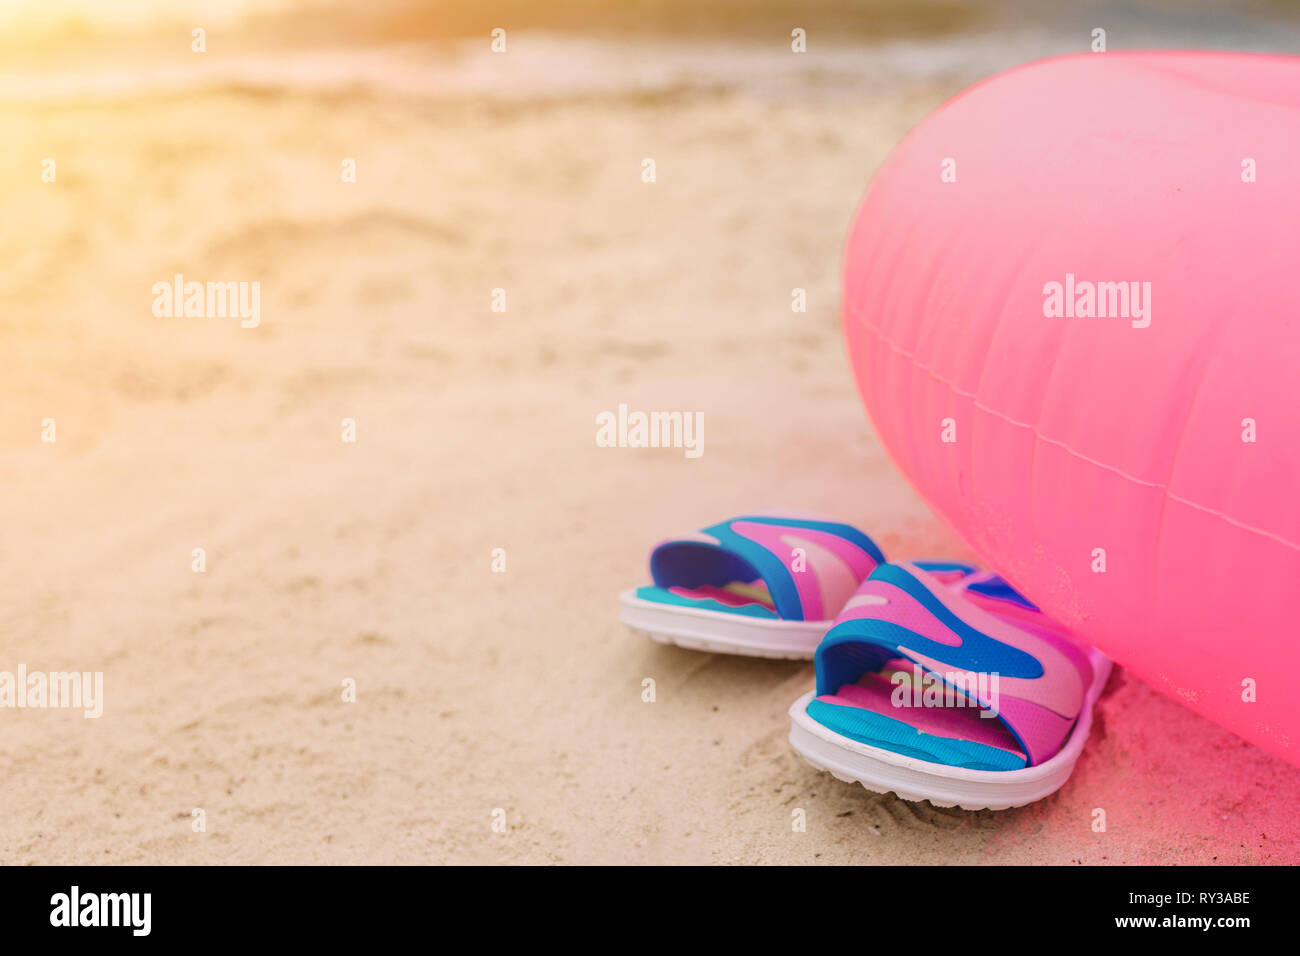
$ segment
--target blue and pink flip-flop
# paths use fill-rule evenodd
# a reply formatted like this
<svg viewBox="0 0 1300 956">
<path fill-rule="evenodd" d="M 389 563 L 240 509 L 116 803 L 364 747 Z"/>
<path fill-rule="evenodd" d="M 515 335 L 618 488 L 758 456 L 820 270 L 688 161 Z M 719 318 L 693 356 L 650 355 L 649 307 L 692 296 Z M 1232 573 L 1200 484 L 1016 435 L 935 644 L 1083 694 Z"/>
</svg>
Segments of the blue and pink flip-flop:
<svg viewBox="0 0 1300 956">
<path fill-rule="evenodd" d="M 869 789 L 944 806 L 999 809 L 1031 803 L 1057 790 L 1068 778 L 1089 734 L 1092 708 L 1106 683 L 1112 663 L 1098 651 L 1081 646 L 999 576 L 960 562 L 930 561 L 890 564 L 869 537 L 850 525 L 818 519 L 744 515 L 659 544 L 650 555 L 652 584 L 622 593 L 620 618 L 634 631 L 659 641 L 712 652 L 814 660 L 818 687 L 792 704 L 790 743 L 811 765 Z"/>
<path fill-rule="evenodd" d="M 1003 809 L 1040 800 L 1061 787 L 1072 772 L 1090 730 L 1092 709 L 1110 675 L 1111 663 L 1101 652 L 1076 645 L 1066 632 L 994 574 L 983 572 L 947 581 L 916 563 L 880 564 L 857 589 L 814 654 L 817 687 L 790 706 L 792 747 L 814 767 L 879 792 L 895 792 L 900 798 L 969 809 Z"/>
<path fill-rule="evenodd" d="M 622 593 L 620 619 L 634 631 L 661 642 L 705 651 L 777 658 L 809 658 L 857 586 L 886 558 L 867 535 L 847 524 L 815 519 L 747 515 L 726 520 L 696 532 L 662 542 L 651 552 L 650 571 L 653 584 Z"/>
</svg>

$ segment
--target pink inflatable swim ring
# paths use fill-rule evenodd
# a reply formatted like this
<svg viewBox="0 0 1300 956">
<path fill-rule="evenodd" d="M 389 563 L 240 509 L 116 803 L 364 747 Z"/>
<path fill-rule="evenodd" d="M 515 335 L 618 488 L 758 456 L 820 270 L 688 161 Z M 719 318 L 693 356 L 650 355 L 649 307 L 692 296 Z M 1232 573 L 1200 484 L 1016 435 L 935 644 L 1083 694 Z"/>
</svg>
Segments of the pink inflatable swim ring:
<svg viewBox="0 0 1300 956">
<path fill-rule="evenodd" d="M 1144 680 L 1261 747 L 1300 765 L 1300 202 L 1300 58 L 1210 53 L 1104 53 L 1034 63 L 983 82 L 942 107 L 905 138 L 874 178 L 851 229 L 844 272 L 844 328 L 858 386 L 882 442 L 920 493 L 988 563 L 1047 611 Z"/>
</svg>

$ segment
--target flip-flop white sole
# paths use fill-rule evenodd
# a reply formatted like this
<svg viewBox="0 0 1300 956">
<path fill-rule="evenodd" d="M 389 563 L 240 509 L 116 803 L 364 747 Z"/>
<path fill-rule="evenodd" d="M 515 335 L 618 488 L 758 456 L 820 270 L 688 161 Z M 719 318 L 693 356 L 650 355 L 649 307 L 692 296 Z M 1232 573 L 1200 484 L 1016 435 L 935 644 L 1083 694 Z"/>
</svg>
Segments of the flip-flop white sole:
<svg viewBox="0 0 1300 956">
<path fill-rule="evenodd" d="M 1086 694 L 1078 720 L 1060 752 L 1040 765 L 1012 771 L 984 771 L 953 767 L 903 755 L 855 741 L 823 726 L 807 714 L 807 706 L 815 696 L 815 690 L 800 697 L 788 710 L 792 721 L 789 739 L 794 750 L 812 766 L 846 782 L 859 783 L 871 791 L 894 794 L 907 801 L 928 801 L 938 807 L 958 806 L 964 809 L 1005 809 L 1035 802 L 1058 790 L 1070 776 L 1087 739 L 1091 725 L 1093 708 L 1111 672 L 1111 661 L 1094 648 L 1089 654 L 1095 676 Z"/>
<path fill-rule="evenodd" d="M 620 620 L 634 632 L 656 641 L 707 652 L 785 659 L 812 659 L 816 648 L 833 621 L 792 621 L 753 617 L 699 608 L 669 605 L 637 598 L 635 588 L 620 594 Z"/>
</svg>

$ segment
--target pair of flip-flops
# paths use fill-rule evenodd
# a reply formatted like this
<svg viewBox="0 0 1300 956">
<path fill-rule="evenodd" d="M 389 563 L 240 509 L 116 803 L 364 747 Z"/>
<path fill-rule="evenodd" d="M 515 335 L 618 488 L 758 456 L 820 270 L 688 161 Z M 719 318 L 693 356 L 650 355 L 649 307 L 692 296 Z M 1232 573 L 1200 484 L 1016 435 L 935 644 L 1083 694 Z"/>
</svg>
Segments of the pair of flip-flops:
<svg viewBox="0 0 1300 956">
<path fill-rule="evenodd" d="M 1109 675 L 1111 663 L 1101 652 L 1082 646 L 997 575 L 961 563 L 936 561 L 889 563 L 871 539 L 856 528 L 833 521 L 753 515 L 733 518 L 656 546 L 649 561 L 653 584 L 623 593 L 621 618 L 631 629 L 659 641 L 712 652 L 814 660 L 817 687 L 790 706 L 792 747 L 814 767 L 869 789 L 944 806 L 999 809 L 1031 803 L 1057 790 L 1068 778 L 1089 734 L 1092 709 Z"/>
</svg>

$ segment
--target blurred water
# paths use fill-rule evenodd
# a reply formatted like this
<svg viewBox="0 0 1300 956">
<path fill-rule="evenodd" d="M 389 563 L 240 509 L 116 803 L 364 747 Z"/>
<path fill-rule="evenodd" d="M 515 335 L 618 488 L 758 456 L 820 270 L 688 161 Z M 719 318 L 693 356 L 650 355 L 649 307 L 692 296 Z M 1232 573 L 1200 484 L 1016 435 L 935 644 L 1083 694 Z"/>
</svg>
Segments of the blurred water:
<svg viewBox="0 0 1300 956">
<path fill-rule="evenodd" d="M 432 0 L 409 23 L 412 39 L 356 44 L 348 35 L 297 46 L 290 41 L 230 52 L 230 40 L 214 38 L 212 55 L 189 54 L 187 29 L 178 33 L 178 8 L 184 8 L 183 23 L 200 22 L 209 10 L 219 23 L 281 13 L 281 19 L 255 21 L 293 31 L 294 12 L 327 6 L 330 0 L 202 0 L 180 5 L 164 0 L 7 0 L 1 25 L 11 40 L 18 24 L 74 25 L 81 43 L 74 57 L 24 58 L 0 67 L 0 102 L 97 101 L 176 95 L 201 90 L 357 92 L 365 90 L 435 98 L 519 100 L 663 92 L 744 90 L 748 94 L 779 98 L 853 96 L 923 80 L 958 87 L 1033 59 L 1088 50 L 1095 26 L 1106 30 L 1108 49 L 1203 48 L 1300 54 L 1300 21 L 1293 5 L 1263 3 L 1231 12 L 1199 0 L 1176 4 L 1093 2 L 1058 5 L 1016 0 L 981 5 L 979 25 L 956 32 L 884 36 L 810 31 L 808 54 L 790 55 L 785 20 L 772 25 L 770 42 L 760 42 L 752 31 L 719 37 L 716 31 L 621 33 L 614 36 L 595 30 L 527 30 L 511 33 L 508 57 L 492 53 L 486 36 L 429 38 L 438 3 Z M 349 23 L 368 8 L 390 25 L 399 10 L 412 10 L 412 0 L 373 0 L 369 5 L 349 7 Z M 771 16 L 769 8 L 755 7 L 755 15 Z M 863 8 L 878 12 L 880 2 Z M 166 42 L 154 38 L 164 29 Z"/>
<path fill-rule="evenodd" d="M 21 31 L 34 36 L 51 36 L 63 32 L 111 35 L 125 30 L 144 31 L 169 28 L 177 23 L 191 23 L 195 25 L 222 26 L 238 22 L 252 15 L 285 13 L 306 6 L 303 0 L 168 0 L 4 0 L 0 5 L 0 31 Z"/>
</svg>

